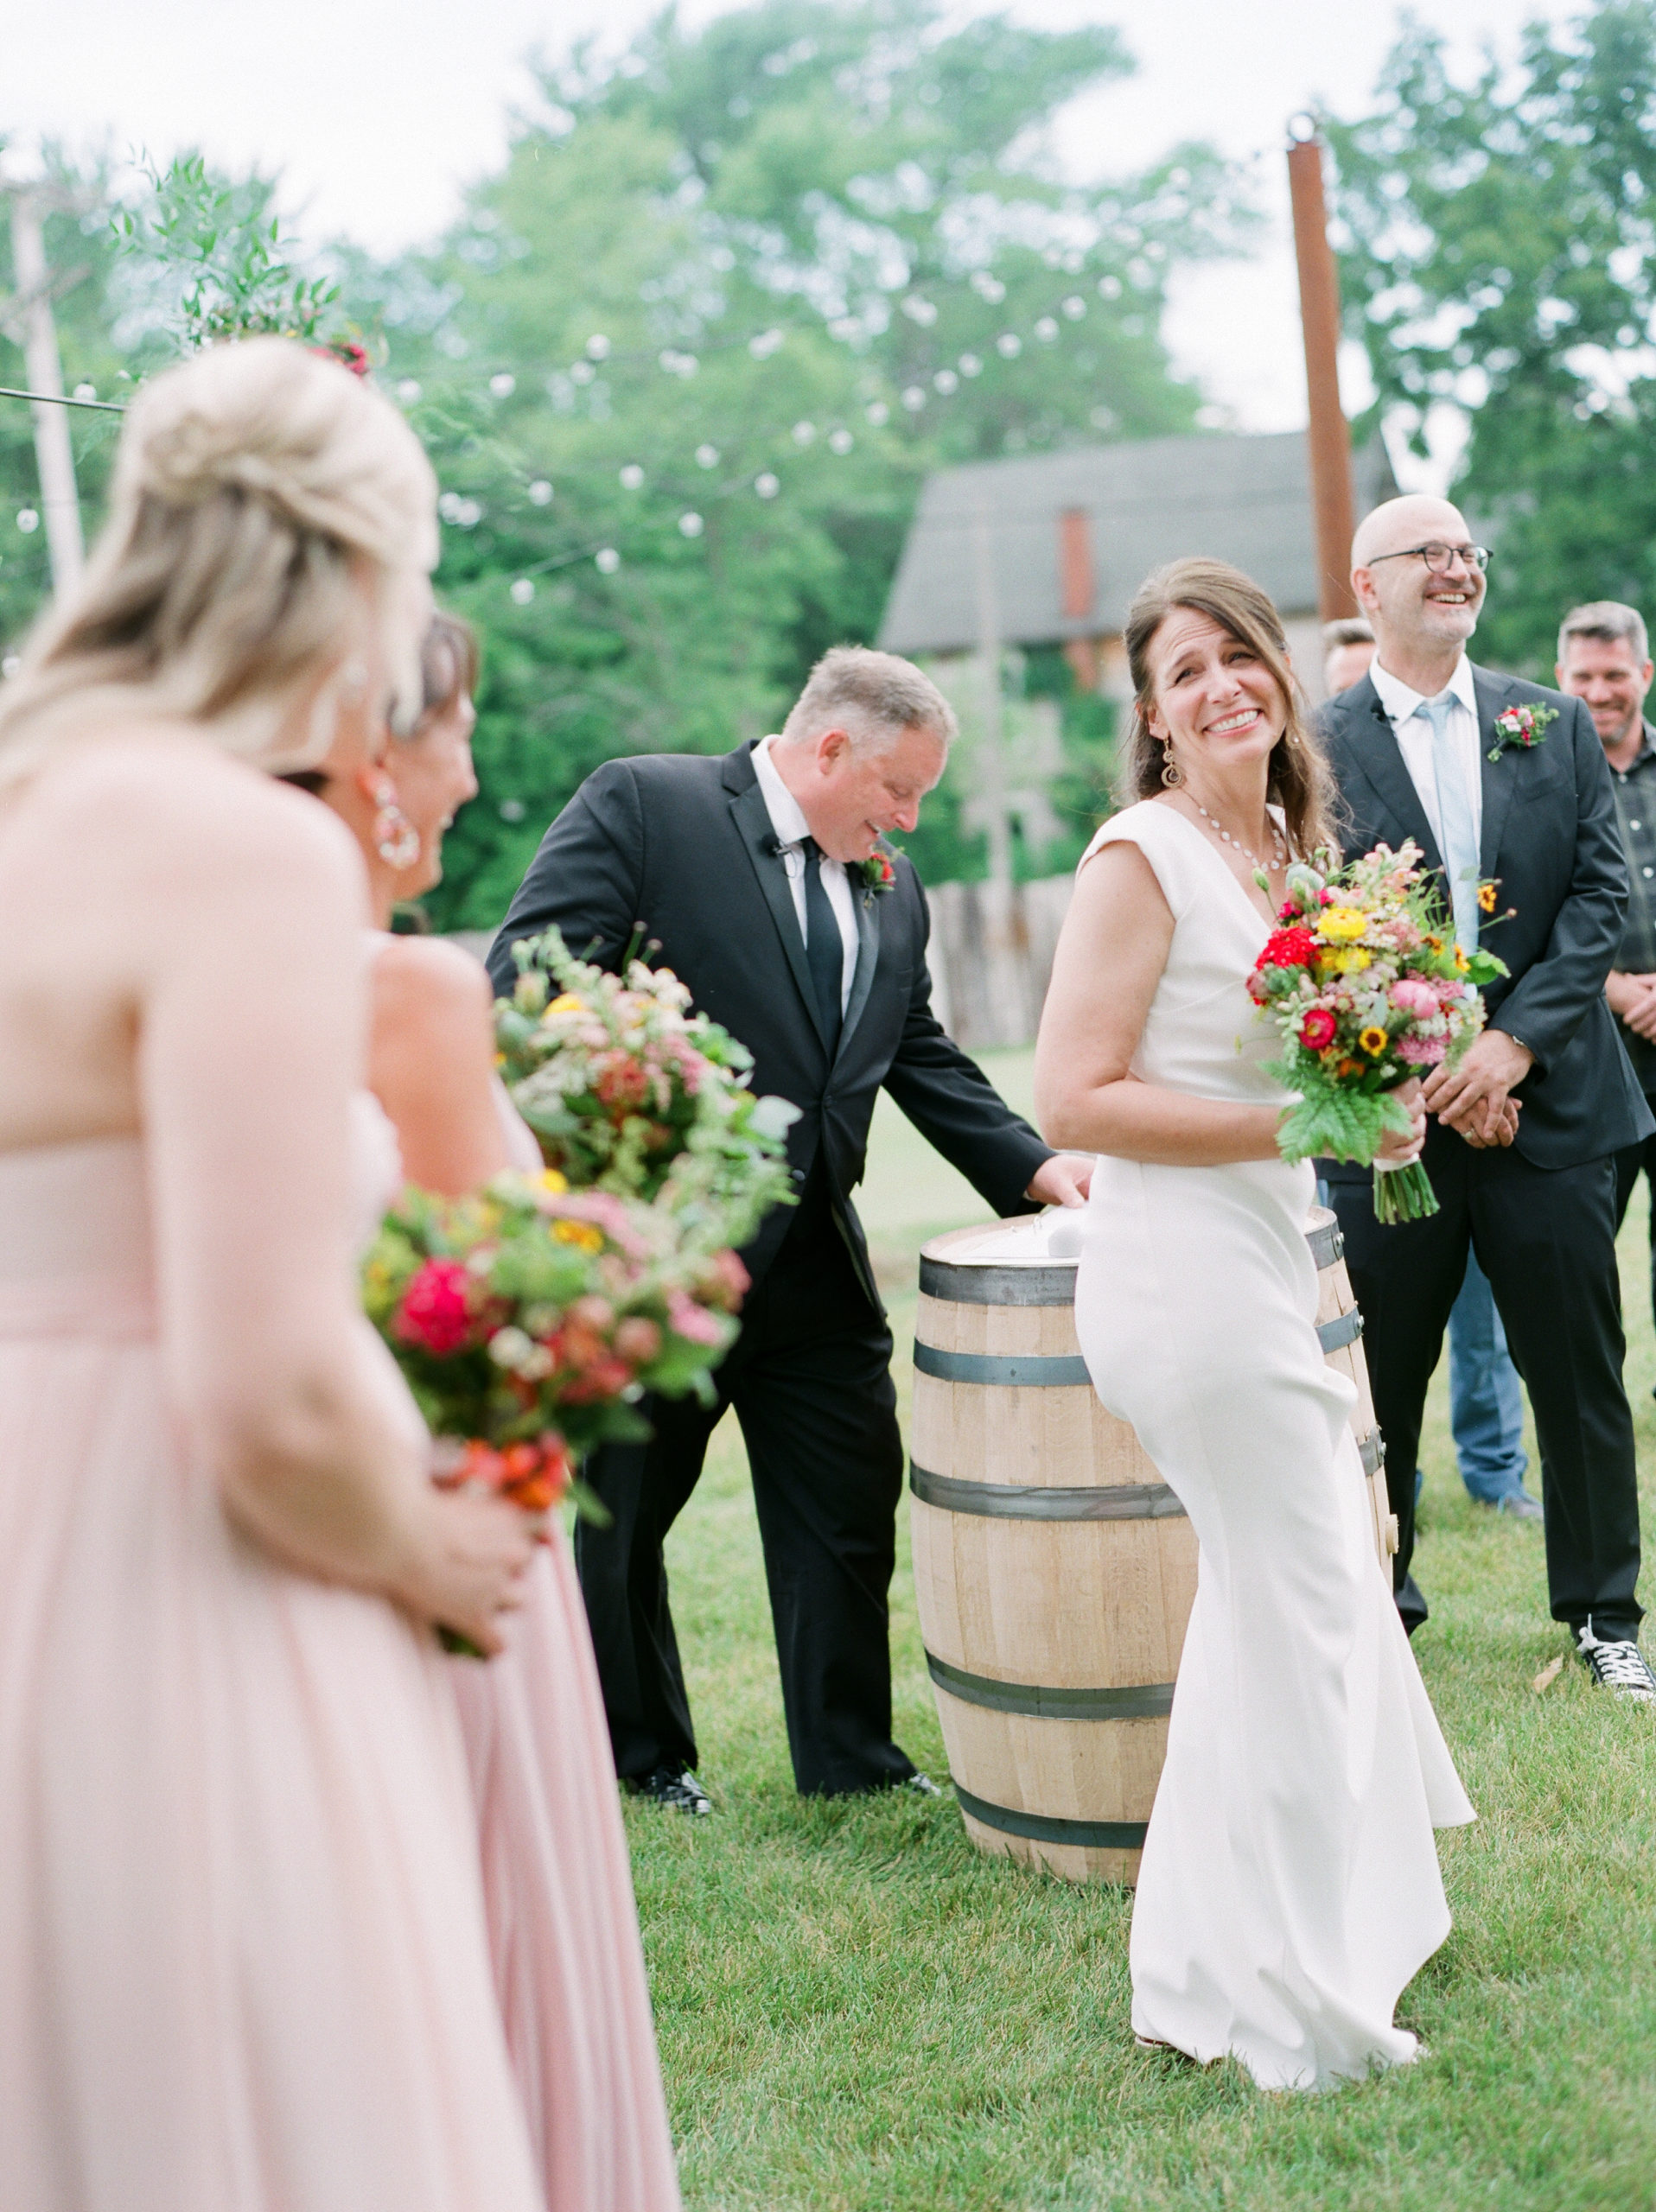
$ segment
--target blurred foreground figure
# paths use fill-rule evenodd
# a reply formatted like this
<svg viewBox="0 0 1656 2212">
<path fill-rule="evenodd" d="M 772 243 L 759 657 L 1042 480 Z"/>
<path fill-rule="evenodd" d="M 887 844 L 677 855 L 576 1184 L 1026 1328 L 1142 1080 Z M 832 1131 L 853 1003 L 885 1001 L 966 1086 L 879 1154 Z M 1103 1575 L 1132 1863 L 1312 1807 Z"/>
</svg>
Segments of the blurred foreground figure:
<svg viewBox="0 0 1656 2212">
<path fill-rule="evenodd" d="M 356 1301 L 354 1258 L 397 1183 L 386 1122 L 364 1091 L 363 868 L 338 823 L 260 771 L 309 768 L 345 728 L 411 699 L 436 544 L 432 474 L 398 414 L 339 366 L 274 338 L 213 350 L 147 386 L 126 419 L 110 524 L 80 594 L 48 623 L 0 701 L 0 2194 L 9 2212 L 532 2212 L 541 2204 L 492 1983 L 465 1763 L 433 1621 L 495 1649 L 531 1551 L 514 1508 L 431 1489 L 424 1427 Z"/>
<path fill-rule="evenodd" d="M 475 1799 L 494 1980 L 548 2212 L 677 2212 L 679 2200 L 615 1773 L 589 1633 L 566 1536 L 555 1519 L 536 1551 L 507 1649 L 486 1666 L 463 1656 L 448 1662 Z M 441 880 L 443 839 L 451 817 L 477 790 L 469 747 L 477 650 L 466 626 L 439 613 L 422 650 L 423 694 L 417 720 L 398 734 L 342 731 L 319 770 L 304 779 L 352 830 L 366 868 L 373 928 L 367 935 L 370 1011 L 369 1085 L 391 1119 L 407 1179 L 429 1191 L 464 1197 L 506 1168 L 539 1174 L 540 1149 L 496 1076 L 489 982 L 477 962 L 438 938 L 386 934 L 394 903 L 422 896 Z"/>
</svg>

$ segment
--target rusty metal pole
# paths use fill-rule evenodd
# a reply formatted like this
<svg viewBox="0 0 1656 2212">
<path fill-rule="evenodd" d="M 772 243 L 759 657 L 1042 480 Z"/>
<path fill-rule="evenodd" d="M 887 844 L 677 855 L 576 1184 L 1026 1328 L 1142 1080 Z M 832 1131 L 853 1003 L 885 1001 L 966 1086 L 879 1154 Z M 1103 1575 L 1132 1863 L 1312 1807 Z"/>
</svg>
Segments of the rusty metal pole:
<svg viewBox="0 0 1656 2212">
<path fill-rule="evenodd" d="M 1328 233 L 1322 168 L 1323 143 L 1309 116 L 1290 120 L 1288 162 L 1307 377 L 1309 410 L 1308 441 L 1318 564 L 1320 613 L 1324 621 L 1359 613 L 1349 583 L 1350 545 L 1355 524 L 1349 432 L 1340 399 L 1337 364 L 1341 319 L 1337 270 Z"/>
</svg>

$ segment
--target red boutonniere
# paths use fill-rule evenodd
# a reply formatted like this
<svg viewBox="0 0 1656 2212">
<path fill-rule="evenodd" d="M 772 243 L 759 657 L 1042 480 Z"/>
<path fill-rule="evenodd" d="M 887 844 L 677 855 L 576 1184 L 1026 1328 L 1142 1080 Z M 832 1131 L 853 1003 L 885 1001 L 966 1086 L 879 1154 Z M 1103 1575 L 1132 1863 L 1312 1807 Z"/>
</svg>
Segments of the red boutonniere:
<svg viewBox="0 0 1656 2212">
<path fill-rule="evenodd" d="M 864 892 L 864 903 L 891 890 L 895 881 L 895 870 L 892 858 L 883 849 L 876 847 L 875 852 L 859 864 Z"/>
<path fill-rule="evenodd" d="M 1525 705 L 1509 707 L 1496 718 L 1494 727 L 1496 742 L 1487 756 L 1492 762 L 1498 760 L 1502 750 L 1511 746 L 1528 749 L 1542 741 L 1551 721 L 1557 718 L 1557 709 Z"/>
</svg>

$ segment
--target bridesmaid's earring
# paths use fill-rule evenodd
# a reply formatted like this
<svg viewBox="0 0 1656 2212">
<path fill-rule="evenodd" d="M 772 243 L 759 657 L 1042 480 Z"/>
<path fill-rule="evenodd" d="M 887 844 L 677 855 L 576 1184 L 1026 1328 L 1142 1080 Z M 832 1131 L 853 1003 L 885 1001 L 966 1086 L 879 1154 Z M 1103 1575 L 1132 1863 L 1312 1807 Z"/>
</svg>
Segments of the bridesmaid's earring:
<svg viewBox="0 0 1656 2212">
<path fill-rule="evenodd" d="M 1173 789 L 1181 785 L 1184 779 L 1182 772 L 1175 760 L 1170 735 L 1163 739 L 1164 764 L 1161 779 L 1164 788 Z"/>
<path fill-rule="evenodd" d="M 419 858 L 422 848 L 419 832 L 400 808 L 395 786 L 390 776 L 380 767 L 366 766 L 358 772 L 357 780 L 360 790 L 376 810 L 371 832 L 378 855 L 387 866 L 401 873 L 412 867 Z"/>
</svg>

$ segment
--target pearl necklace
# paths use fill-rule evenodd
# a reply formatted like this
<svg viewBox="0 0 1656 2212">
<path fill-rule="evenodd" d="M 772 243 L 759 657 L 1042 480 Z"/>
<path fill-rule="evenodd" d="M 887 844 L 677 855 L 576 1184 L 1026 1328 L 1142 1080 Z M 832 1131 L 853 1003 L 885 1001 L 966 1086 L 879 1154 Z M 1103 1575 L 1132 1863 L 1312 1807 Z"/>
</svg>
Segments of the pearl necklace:
<svg viewBox="0 0 1656 2212">
<path fill-rule="evenodd" d="M 1186 785 L 1186 794 L 1204 821 L 1220 840 L 1239 852 L 1251 861 L 1255 868 L 1269 874 L 1270 868 L 1248 848 L 1225 830 L 1194 797 Z M 1274 823 L 1270 822 L 1274 851 L 1272 865 L 1281 868 L 1288 860 L 1288 849 L 1280 831 Z"/>
</svg>

